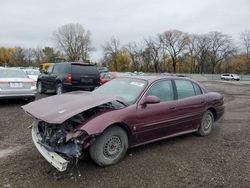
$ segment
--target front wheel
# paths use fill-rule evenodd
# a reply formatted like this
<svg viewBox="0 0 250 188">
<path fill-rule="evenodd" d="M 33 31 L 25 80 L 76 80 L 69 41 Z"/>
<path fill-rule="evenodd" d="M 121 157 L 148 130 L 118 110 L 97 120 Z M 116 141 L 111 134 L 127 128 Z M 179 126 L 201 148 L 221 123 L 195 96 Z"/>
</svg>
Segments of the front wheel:
<svg viewBox="0 0 250 188">
<path fill-rule="evenodd" d="M 94 162 L 100 166 L 104 167 L 107 166 L 112 165 L 119 162 L 125 155 L 128 148 L 128 138 L 127 134 L 122 128 L 118 127 L 112 127 L 106 130 L 106 131 L 96 138 L 96 140 L 90 148 L 89 152 L 91 157 Z"/>
<path fill-rule="evenodd" d="M 205 136 L 210 134 L 213 128 L 214 118 L 213 113 L 209 110 L 207 111 L 206 111 L 203 115 L 199 128 L 197 132 L 197 134 L 201 136 Z"/>
</svg>

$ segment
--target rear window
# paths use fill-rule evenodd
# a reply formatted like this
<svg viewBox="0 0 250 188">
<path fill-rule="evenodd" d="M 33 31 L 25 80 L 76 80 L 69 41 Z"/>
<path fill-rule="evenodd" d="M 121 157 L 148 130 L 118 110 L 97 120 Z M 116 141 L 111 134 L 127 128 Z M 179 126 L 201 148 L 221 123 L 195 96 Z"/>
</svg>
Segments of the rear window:
<svg viewBox="0 0 250 188">
<path fill-rule="evenodd" d="M 35 70 L 25 70 L 26 74 L 29 75 L 39 75 L 41 73 L 39 71 Z"/>
<path fill-rule="evenodd" d="M 24 72 L 23 70 L 18 70 L 12 69 L 14 70 L 8 69 L 0 69 L 0 78 L 27 78 L 27 76 Z"/>
<path fill-rule="evenodd" d="M 95 66 L 82 65 L 76 64 L 72 64 L 72 73 L 75 74 L 99 74 L 99 72 Z"/>
</svg>

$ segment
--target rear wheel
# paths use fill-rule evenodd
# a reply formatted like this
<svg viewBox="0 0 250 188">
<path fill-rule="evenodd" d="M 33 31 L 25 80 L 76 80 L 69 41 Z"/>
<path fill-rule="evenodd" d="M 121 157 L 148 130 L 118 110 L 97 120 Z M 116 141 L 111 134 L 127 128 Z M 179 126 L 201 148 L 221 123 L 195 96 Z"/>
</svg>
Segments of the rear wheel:
<svg viewBox="0 0 250 188">
<path fill-rule="evenodd" d="M 63 93 L 63 88 L 61 83 L 58 83 L 56 89 L 56 94 L 59 95 Z"/>
<path fill-rule="evenodd" d="M 38 93 L 42 94 L 43 92 L 44 94 L 44 89 L 42 85 L 42 82 L 40 81 L 37 82 L 37 87 Z"/>
<path fill-rule="evenodd" d="M 102 167 L 112 165 L 119 162 L 125 155 L 128 148 L 128 138 L 127 134 L 122 128 L 118 127 L 113 127 L 108 129 L 104 132 L 104 133 L 97 137 L 95 142 L 94 143 L 90 148 L 89 152 L 92 159 L 95 163 Z"/>
<path fill-rule="evenodd" d="M 201 136 L 205 136 L 210 134 L 213 128 L 214 118 L 213 113 L 209 110 L 207 111 L 206 111 L 203 115 L 199 128 L 197 132 L 197 134 Z"/>
</svg>

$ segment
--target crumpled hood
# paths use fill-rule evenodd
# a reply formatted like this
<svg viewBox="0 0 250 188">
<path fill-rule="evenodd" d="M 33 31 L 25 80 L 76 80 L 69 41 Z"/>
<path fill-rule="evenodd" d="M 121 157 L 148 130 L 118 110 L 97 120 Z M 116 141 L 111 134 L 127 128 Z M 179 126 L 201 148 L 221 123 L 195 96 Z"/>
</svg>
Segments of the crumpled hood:
<svg viewBox="0 0 250 188">
<path fill-rule="evenodd" d="M 94 107 L 113 101 L 118 101 L 125 102 L 121 99 L 123 98 L 108 95 L 98 94 L 93 93 L 89 92 L 78 91 L 76 92 L 72 92 L 60 95 L 56 95 L 35 101 L 21 107 L 24 109 L 24 110 L 36 118 L 44 121 L 50 123 L 56 124 L 60 124 L 77 114 Z"/>
</svg>

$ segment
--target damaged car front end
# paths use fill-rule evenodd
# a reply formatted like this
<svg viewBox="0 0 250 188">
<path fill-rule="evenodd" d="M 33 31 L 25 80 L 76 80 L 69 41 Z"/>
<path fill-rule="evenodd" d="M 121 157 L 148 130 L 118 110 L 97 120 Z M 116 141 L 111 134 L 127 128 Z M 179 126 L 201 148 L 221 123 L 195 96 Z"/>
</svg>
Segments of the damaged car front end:
<svg viewBox="0 0 250 188">
<path fill-rule="evenodd" d="M 70 111 L 71 105 L 65 105 L 60 107 L 63 109 L 56 109 L 58 113 L 57 118 L 61 121 L 55 122 L 52 119 L 51 121 L 45 116 L 47 115 L 37 114 L 33 107 L 38 105 L 36 103 L 41 102 L 41 100 L 29 104 L 22 107 L 25 111 L 36 119 L 32 125 L 32 138 L 35 145 L 38 150 L 47 161 L 51 164 L 58 170 L 62 172 L 67 170 L 74 166 L 75 162 L 79 160 L 77 159 L 83 158 L 86 150 L 94 141 L 96 135 L 94 134 L 89 135 L 83 128 L 86 122 L 95 117 L 106 112 L 125 107 L 123 103 L 113 99 L 109 101 L 111 102 L 107 102 L 109 100 L 102 100 L 107 103 L 100 104 L 103 102 L 96 103 L 83 109 L 84 111 L 80 112 L 69 118 L 67 116 L 63 115 L 62 110 L 66 111 Z M 42 99 L 42 103 L 49 103 L 48 99 Z M 60 97 L 64 97 L 72 94 L 66 94 Z M 58 116 L 64 116 L 64 118 L 60 117 Z"/>
<path fill-rule="evenodd" d="M 71 167 L 76 159 L 83 157 L 84 153 L 84 149 L 85 149 L 94 141 L 94 137 L 88 136 L 86 132 L 82 131 L 83 130 L 74 131 L 74 125 L 68 122 L 59 125 L 51 124 L 47 123 L 43 121 L 35 121 L 32 126 L 32 138 L 35 145 L 38 150 L 49 163 L 51 163 L 54 167 L 60 171 L 64 171 Z"/>
</svg>

